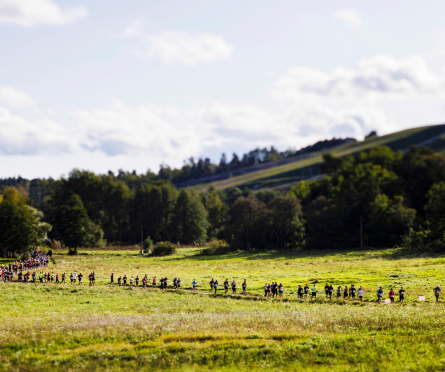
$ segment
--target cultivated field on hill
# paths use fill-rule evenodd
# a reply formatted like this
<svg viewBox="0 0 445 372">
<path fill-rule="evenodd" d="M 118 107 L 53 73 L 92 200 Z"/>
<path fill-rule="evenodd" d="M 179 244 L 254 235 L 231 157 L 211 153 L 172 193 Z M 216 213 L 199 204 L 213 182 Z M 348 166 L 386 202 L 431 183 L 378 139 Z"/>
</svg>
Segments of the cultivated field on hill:
<svg viewBox="0 0 445 372">
<path fill-rule="evenodd" d="M 372 137 L 362 141 L 350 143 L 336 147 L 328 152 L 337 157 L 341 157 L 349 155 L 353 155 L 363 151 L 367 151 L 378 146 L 388 146 L 394 151 L 407 149 L 412 145 L 424 145 L 432 147 L 435 151 L 440 152 L 445 151 L 445 141 L 443 137 L 445 133 L 445 125 L 420 127 L 406 130 L 379 137 Z M 300 161 L 250 173 L 243 175 L 211 183 L 217 189 L 226 189 L 230 187 L 238 187 L 242 188 L 247 187 L 256 189 L 265 188 L 296 182 L 301 179 L 305 179 L 317 175 L 319 166 L 322 162 L 322 155 L 318 154 Z M 201 184 L 194 187 L 198 192 L 206 191 L 210 184 Z"/>
<path fill-rule="evenodd" d="M 131 250 L 81 250 L 79 255 L 71 256 L 57 252 L 48 271 L 60 273 L 82 272 L 86 283 L 82 286 L 47 284 L 0 283 L 0 369 L 7 371 L 75 370 L 224 370 L 376 371 L 380 370 L 405 371 L 440 370 L 445 368 L 444 304 L 435 305 L 432 288 L 444 281 L 445 258 L 441 256 L 406 252 L 400 249 L 347 251 L 243 253 L 221 256 L 199 256 L 199 249 L 182 249 L 174 256 L 161 258 L 141 257 Z M 296 299 L 297 284 L 315 283 L 322 292 L 325 282 L 343 286 L 353 284 L 365 287 L 365 303 L 324 299 L 324 293 L 319 293 L 318 300 L 301 302 Z M 170 286 L 175 276 L 181 276 L 184 290 L 146 290 L 107 286 L 111 271 L 118 275 L 158 277 L 168 276 Z M 217 278 L 221 285 L 225 278 L 237 281 L 239 289 L 242 280 L 247 279 L 249 296 L 224 296 L 222 289 L 216 296 L 207 294 L 211 277 Z M 407 293 L 405 304 L 377 305 L 375 292 L 379 284 L 385 288 L 385 298 L 391 285 L 397 290 L 403 284 Z M 285 296 L 283 300 L 264 300 L 261 287 L 272 280 L 284 283 Z M 97 275 L 96 287 L 89 287 L 87 276 L 94 269 Z M 198 283 L 198 294 L 189 290 L 194 277 Z M 418 295 L 426 295 L 426 302 L 418 302 Z"/>
</svg>

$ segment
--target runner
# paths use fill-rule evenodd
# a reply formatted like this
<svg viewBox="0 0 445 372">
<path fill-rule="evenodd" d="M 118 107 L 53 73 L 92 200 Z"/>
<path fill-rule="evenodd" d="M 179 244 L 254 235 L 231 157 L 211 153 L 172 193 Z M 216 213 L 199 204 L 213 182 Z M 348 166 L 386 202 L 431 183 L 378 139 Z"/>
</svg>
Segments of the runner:
<svg viewBox="0 0 445 372">
<path fill-rule="evenodd" d="M 242 294 L 247 295 L 247 290 L 246 292 L 247 288 L 246 278 L 242 284 L 242 290 L 243 288 Z"/>
<path fill-rule="evenodd" d="M 225 294 L 227 294 L 229 287 L 229 283 L 227 277 L 226 280 L 224 282 L 224 286 Z"/>
<path fill-rule="evenodd" d="M 326 299 L 328 299 L 329 293 L 329 285 L 330 284 L 326 283 L 325 288 L 324 286 L 326 297 Z"/>
<path fill-rule="evenodd" d="M 382 287 L 381 285 L 377 291 L 378 303 L 380 304 L 382 300 L 382 297 L 384 292 L 383 291 Z"/>
<path fill-rule="evenodd" d="M 361 285 L 358 291 L 358 294 L 360 302 L 363 302 L 364 292 L 364 290 L 362 286 Z"/>
<path fill-rule="evenodd" d="M 332 285 L 332 283 L 329 287 L 329 299 L 332 300 L 332 296 L 334 289 Z"/>
<path fill-rule="evenodd" d="M 55 284 L 60 284 L 59 279 L 59 274 L 56 274 L 56 279 Z"/>
<path fill-rule="evenodd" d="M 70 279 L 71 285 L 72 285 L 74 281 L 74 276 L 72 272 L 70 275 Z"/>
<path fill-rule="evenodd" d="M 267 297 L 268 295 L 268 286 L 267 282 L 264 286 L 264 287 L 265 296 L 263 297 Z"/>
<path fill-rule="evenodd" d="M 145 290 L 146 289 L 147 279 L 147 273 L 142 280 L 143 289 Z"/>
<path fill-rule="evenodd" d="M 352 300 L 355 301 L 356 291 L 355 285 L 351 285 L 350 291 L 351 293 Z"/>
<path fill-rule="evenodd" d="M 81 283 L 83 276 L 81 273 L 79 273 L 78 278 L 79 284 L 77 285 L 81 285 L 83 283 Z"/>
<path fill-rule="evenodd" d="M 233 295 L 235 294 L 236 296 L 236 284 L 235 280 L 232 282 L 232 295 Z"/>
<path fill-rule="evenodd" d="M 156 282 L 157 278 L 156 275 L 153 279 L 152 284 L 153 284 L 153 288 L 156 288 Z"/>
<path fill-rule="evenodd" d="M 193 285 L 193 291 L 196 291 L 196 287 L 197 283 L 195 279 L 194 278 L 192 283 Z"/>
<path fill-rule="evenodd" d="M 441 290 L 441 289 L 440 285 L 437 285 L 437 287 L 433 289 L 433 290 L 435 294 L 436 299 L 436 303 L 439 303 L 439 298 Z"/>
<path fill-rule="evenodd" d="M 342 289 L 340 285 L 337 289 L 337 300 L 341 299 L 341 297 Z"/>
<path fill-rule="evenodd" d="M 180 289 L 181 284 L 181 280 L 178 276 L 177 283 L 177 288 Z"/>
<path fill-rule="evenodd" d="M 304 288 L 305 297 L 304 298 L 305 300 L 308 299 L 309 289 L 309 287 L 307 283 Z"/>
<path fill-rule="evenodd" d="M 394 303 L 394 299 L 395 293 L 392 287 L 391 290 L 389 292 L 389 296 L 391 303 Z"/>
<path fill-rule="evenodd" d="M 173 281 L 173 285 L 174 289 L 177 289 L 177 278 L 175 277 Z"/>
<path fill-rule="evenodd" d="M 402 286 L 401 289 L 399 291 L 399 295 L 400 303 L 402 304 L 404 301 L 405 291 Z"/>
<path fill-rule="evenodd" d="M 317 288 L 316 290 L 316 286 L 314 283 L 311 290 L 312 294 L 311 298 L 315 298 L 316 300 Z"/>
<path fill-rule="evenodd" d="M 133 276 L 131 276 L 130 279 L 130 287 L 133 287 Z"/>
<path fill-rule="evenodd" d="M 110 287 L 113 286 L 114 288 L 114 274 L 112 271 L 110 278 Z"/>
<path fill-rule="evenodd" d="M 301 285 L 298 286 L 297 294 L 299 299 L 301 300 L 303 299 L 303 295 L 304 291 Z"/>
<path fill-rule="evenodd" d="M 278 288 L 279 290 L 279 297 L 282 298 L 283 298 L 284 292 L 284 288 L 282 284 L 283 283 L 280 283 Z"/>
<path fill-rule="evenodd" d="M 349 287 L 345 286 L 344 291 L 344 300 L 348 299 L 348 292 L 349 294 L 348 289 L 348 288 Z"/>
<path fill-rule="evenodd" d="M 122 277 L 120 276 L 119 275 L 118 282 L 119 287 L 121 287 L 122 281 Z"/>
<path fill-rule="evenodd" d="M 65 278 L 66 276 L 65 271 L 62 275 L 62 283 L 65 284 Z"/>
<path fill-rule="evenodd" d="M 210 285 L 210 293 L 214 292 L 213 291 L 214 280 L 213 277 L 209 283 Z"/>
<path fill-rule="evenodd" d="M 218 281 L 219 280 L 215 280 L 213 284 L 214 292 L 215 295 L 217 293 Z"/>
<path fill-rule="evenodd" d="M 127 277 L 128 276 L 124 275 L 123 280 L 123 286 L 126 286 L 127 282 Z"/>
<path fill-rule="evenodd" d="M 94 287 L 95 283 L 95 277 L 96 279 L 95 271 L 93 271 L 92 274 L 92 284 Z"/>
<path fill-rule="evenodd" d="M 139 284 L 139 279 L 140 281 L 138 274 L 135 279 L 135 284 L 137 288 Z"/>
</svg>

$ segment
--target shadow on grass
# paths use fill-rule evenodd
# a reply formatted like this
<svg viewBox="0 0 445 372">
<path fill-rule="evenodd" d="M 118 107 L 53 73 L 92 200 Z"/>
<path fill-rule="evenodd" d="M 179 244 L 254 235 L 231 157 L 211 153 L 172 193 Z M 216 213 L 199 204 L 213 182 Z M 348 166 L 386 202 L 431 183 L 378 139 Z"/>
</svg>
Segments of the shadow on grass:
<svg viewBox="0 0 445 372">
<path fill-rule="evenodd" d="M 440 250 L 404 248 L 356 248 L 354 249 L 334 249 L 312 250 L 275 250 L 250 252 L 246 251 L 236 252 L 220 255 L 205 255 L 200 252 L 180 257 L 168 257 L 164 256 L 164 261 L 171 261 L 171 262 L 188 260 L 203 261 L 240 260 L 265 260 L 300 259 L 317 259 L 327 257 L 337 260 L 353 258 L 373 259 L 396 260 L 416 258 L 432 258 L 445 257 L 445 251 Z"/>
</svg>

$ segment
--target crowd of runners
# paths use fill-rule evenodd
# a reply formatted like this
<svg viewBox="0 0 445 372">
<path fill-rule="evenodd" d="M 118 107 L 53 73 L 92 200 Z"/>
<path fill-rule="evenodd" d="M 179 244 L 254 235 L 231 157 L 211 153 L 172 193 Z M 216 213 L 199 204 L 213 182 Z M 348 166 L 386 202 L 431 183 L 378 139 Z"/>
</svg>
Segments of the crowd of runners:
<svg viewBox="0 0 445 372">
<path fill-rule="evenodd" d="M 1 281 L 5 282 L 13 280 L 14 274 L 16 274 L 19 282 L 29 282 L 32 275 L 36 276 L 35 275 L 35 271 L 31 275 L 30 271 L 36 270 L 48 267 L 49 259 L 47 252 L 41 251 L 34 251 L 30 253 L 30 258 L 27 260 L 6 264 L 0 266 L 1 274 Z"/>
<path fill-rule="evenodd" d="M 12 281 L 16 273 L 18 282 L 24 282 L 66 284 L 68 278 L 71 284 L 74 285 L 82 285 L 83 273 L 72 272 L 67 279 L 66 272 L 60 275 L 44 271 L 37 272 L 47 266 L 50 260 L 46 252 L 32 252 L 29 260 L 22 261 L 0 266 L 1 274 L 1 281 L 6 282 Z M 365 291 L 361 285 L 358 289 L 354 284 L 348 286 L 339 286 L 335 289 L 332 284 L 326 283 L 323 290 L 319 290 L 315 284 L 310 285 L 299 285 L 297 291 L 297 297 L 301 300 L 306 300 L 310 299 L 314 300 L 324 292 L 326 299 L 332 300 L 332 298 L 363 302 Z M 137 275 L 136 277 L 124 275 L 117 278 L 111 273 L 109 286 L 130 287 L 140 287 L 144 289 L 148 287 L 157 288 L 163 290 L 168 288 L 168 277 L 161 277 L 158 282 L 157 276 L 154 276 L 150 285 L 147 274 L 141 278 Z M 271 298 L 284 298 L 284 288 L 283 283 L 273 282 L 264 284 L 264 297 Z M 397 295 L 401 304 L 405 299 L 405 289 L 401 287 L 395 291 L 392 287 L 388 292 L 388 298 L 390 303 L 394 303 Z M 232 296 L 238 294 L 237 289 L 237 284 L 235 280 L 231 282 L 226 278 L 223 284 L 224 294 L 228 294 L 230 287 Z M 212 278 L 209 283 L 210 288 L 209 293 L 217 294 L 219 283 L 217 279 Z M 381 286 L 376 290 L 377 302 L 381 303 L 385 292 Z M 181 278 L 175 276 L 171 288 L 176 289 L 181 289 Z M 96 275 L 94 271 L 88 275 L 89 285 L 94 286 L 96 282 Z M 441 289 L 439 284 L 433 289 L 436 299 L 438 303 Z M 241 283 L 242 295 L 247 295 L 247 281 L 246 279 Z M 192 283 L 192 290 L 196 292 L 198 284 L 195 278 Z M 30 270 L 33 271 L 31 275 Z"/>
</svg>

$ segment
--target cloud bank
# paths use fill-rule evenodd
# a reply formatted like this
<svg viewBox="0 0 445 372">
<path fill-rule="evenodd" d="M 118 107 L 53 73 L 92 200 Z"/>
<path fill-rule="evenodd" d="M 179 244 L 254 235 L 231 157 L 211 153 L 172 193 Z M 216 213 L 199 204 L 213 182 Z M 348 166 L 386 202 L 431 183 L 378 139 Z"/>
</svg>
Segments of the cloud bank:
<svg viewBox="0 0 445 372">
<path fill-rule="evenodd" d="M 51 119 L 29 120 L 12 113 L 10 108 L 0 107 L 0 154 L 13 155 L 47 155 L 99 153 L 109 156 L 139 156 L 172 162 L 203 154 L 250 150 L 257 147 L 274 146 L 281 149 L 304 146 L 324 138 L 352 136 L 362 138 L 372 130 L 386 133 L 398 130 L 398 126 L 390 121 L 376 104 L 378 99 L 399 99 L 422 96 L 426 94 L 445 94 L 444 78 L 433 74 L 422 59 L 416 56 L 401 60 L 386 56 L 378 56 L 361 62 L 356 70 L 339 69 L 329 74 L 318 70 L 299 66 L 292 68 L 276 81 L 274 95 L 280 100 L 288 102 L 287 109 L 279 113 L 274 113 L 254 105 L 234 105 L 215 103 L 191 110 L 149 104 L 130 106 L 116 99 L 103 107 L 87 110 L 79 110 L 73 113 L 75 125 L 68 127 Z M 0 101 L 14 108 L 38 107 L 32 97 L 11 87 L 2 87 L 0 91 Z M 338 101 L 343 109 L 333 109 Z"/>
<path fill-rule="evenodd" d="M 274 90 L 275 97 L 281 101 L 298 101 L 305 98 L 316 99 L 327 99 L 339 102 L 373 102 L 380 99 L 404 99 L 417 97 L 430 94 L 442 96 L 445 92 L 445 80 L 443 76 L 437 76 L 430 71 L 422 57 L 418 56 L 412 56 L 402 60 L 397 60 L 389 55 L 381 55 L 360 62 L 357 70 L 351 70 L 340 68 L 329 74 L 313 68 L 296 66 L 290 69 L 278 81 Z"/>
<path fill-rule="evenodd" d="M 68 24 L 88 16 L 88 9 L 82 6 L 69 9 L 63 10 L 55 3 L 50 0 L 0 0 L 0 23 L 28 27 L 45 24 L 56 25 L 63 25 Z"/>
</svg>

